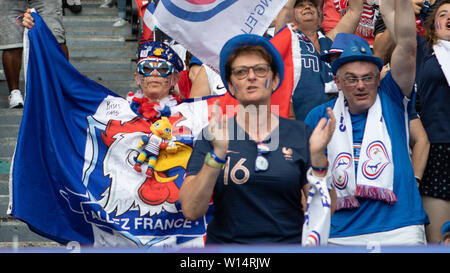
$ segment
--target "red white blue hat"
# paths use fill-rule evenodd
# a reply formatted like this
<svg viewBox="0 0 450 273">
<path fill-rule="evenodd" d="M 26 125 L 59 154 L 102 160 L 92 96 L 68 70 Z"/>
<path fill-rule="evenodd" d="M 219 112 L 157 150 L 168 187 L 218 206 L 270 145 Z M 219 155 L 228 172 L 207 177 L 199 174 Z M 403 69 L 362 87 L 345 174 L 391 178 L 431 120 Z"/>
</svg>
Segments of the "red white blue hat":
<svg viewBox="0 0 450 273">
<path fill-rule="evenodd" d="M 163 59 L 169 61 L 179 73 L 181 71 L 184 69 L 184 64 L 182 60 L 172 48 L 166 44 L 162 42 L 156 41 L 151 41 L 142 45 L 139 50 L 137 57 L 137 63 L 146 58 L 150 57 Z"/>
</svg>

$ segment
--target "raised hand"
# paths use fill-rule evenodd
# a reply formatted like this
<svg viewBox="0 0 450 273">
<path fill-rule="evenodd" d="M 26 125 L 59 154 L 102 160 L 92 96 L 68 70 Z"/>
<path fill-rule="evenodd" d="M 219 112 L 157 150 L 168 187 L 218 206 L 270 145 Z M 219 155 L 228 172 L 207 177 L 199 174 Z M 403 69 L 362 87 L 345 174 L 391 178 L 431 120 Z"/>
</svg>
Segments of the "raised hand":
<svg viewBox="0 0 450 273">
<path fill-rule="evenodd" d="M 221 158 L 225 158 L 228 147 L 229 139 L 228 131 L 227 126 L 227 116 L 221 112 L 220 103 L 218 99 L 212 106 L 212 113 L 208 128 L 209 133 L 214 147 L 214 152 L 217 156 Z"/>
<path fill-rule="evenodd" d="M 328 165 L 327 159 L 325 155 L 325 150 L 333 135 L 335 128 L 336 121 L 332 109 L 328 106 L 327 112 L 329 119 L 323 118 L 319 121 L 316 127 L 313 131 L 310 137 L 309 141 L 310 145 L 311 165 L 317 167 L 322 168 Z"/>
</svg>

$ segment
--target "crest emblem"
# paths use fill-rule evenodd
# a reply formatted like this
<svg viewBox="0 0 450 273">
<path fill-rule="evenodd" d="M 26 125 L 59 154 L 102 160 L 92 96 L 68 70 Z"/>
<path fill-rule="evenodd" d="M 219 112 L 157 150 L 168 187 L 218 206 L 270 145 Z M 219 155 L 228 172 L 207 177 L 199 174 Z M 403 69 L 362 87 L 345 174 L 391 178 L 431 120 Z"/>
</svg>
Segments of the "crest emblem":
<svg viewBox="0 0 450 273">
<path fill-rule="evenodd" d="M 351 167 L 352 163 L 352 156 L 350 153 L 342 152 L 343 153 L 339 153 L 334 161 L 332 169 L 332 178 L 333 182 L 336 187 L 337 188 L 341 190 L 346 188 L 349 179 L 348 172 L 347 170 Z"/>
<path fill-rule="evenodd" d="M 289 148 L 283 147 L 282 150 L 283 155 L 286 160 L 293 160 L 293 152 L 291 148 Z"/>
<path fill-rule="evenodd" d="M 386 148 L 383 143 L 384 142 L 378 141 L 374 141 L 368 145 L 366 152 L 368 160 L 364 161 L 362 167 L 362 173 L 367 179 L 374 180 L 378 178 L 383 171 L 391 162 Z"/>
</svg>

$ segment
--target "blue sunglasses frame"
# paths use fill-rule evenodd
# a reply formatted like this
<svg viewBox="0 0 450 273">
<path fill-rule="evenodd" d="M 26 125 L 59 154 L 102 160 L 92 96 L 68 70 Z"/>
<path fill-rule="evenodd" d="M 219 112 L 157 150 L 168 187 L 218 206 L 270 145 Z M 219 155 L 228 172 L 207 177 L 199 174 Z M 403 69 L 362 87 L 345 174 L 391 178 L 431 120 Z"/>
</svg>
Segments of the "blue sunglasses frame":
<svg viewBox="0 0 450 273">
<path fill-rule="evenodd" d="M 148 77 L 152 74 L 154 70 L 156 70 L 159 76 L 165 78 L 171 75 L 174 71 L 174 67 L 170 62 L 157 60 L 145 60 L 138 64 L 137 69 L 138 73 L 144 76 L 144 77 Z M 155 63 L 159 64 L 157 65 L 159 66 L 154 66 Z M 148 72 L 148 69 L 150 69 L 150 72 Z"/>
</svg>

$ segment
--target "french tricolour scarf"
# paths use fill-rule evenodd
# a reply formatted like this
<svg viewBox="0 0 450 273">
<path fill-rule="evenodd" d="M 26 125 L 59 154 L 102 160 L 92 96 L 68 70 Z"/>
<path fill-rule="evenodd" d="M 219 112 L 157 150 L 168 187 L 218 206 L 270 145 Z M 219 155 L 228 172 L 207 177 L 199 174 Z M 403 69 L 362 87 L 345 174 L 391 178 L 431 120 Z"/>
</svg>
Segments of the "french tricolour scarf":
<svg viewBox="0 0 450 273">
<path fill-rule="evenodd" d="M 331 178 L 336 190 L 338 199 L 337 202 L 336 210 L 347 208 L 358 207 L 359 205 L 356 197 L 368 198 L 376 200 L 381 200 L 391 204 L 395 203 L 397 199 L 393 191 L 393 172 L 394 168 L 392 158 L 391 141 L 382 115 L 382 111 L 380 99 L 378 95 L 373 106 L 369 109 L 362 141 L 356 175 L 355 174 L 355 157 L 353 151 L 353 147 L 352 124 L 347 103 L 342 92 L 340 92 L 333 109 L 336 120 L 336 126 L 335 131 L 331 140 L 327 147 L 328 155 L 328 160 L 330 163 Z"/>
</svg>

